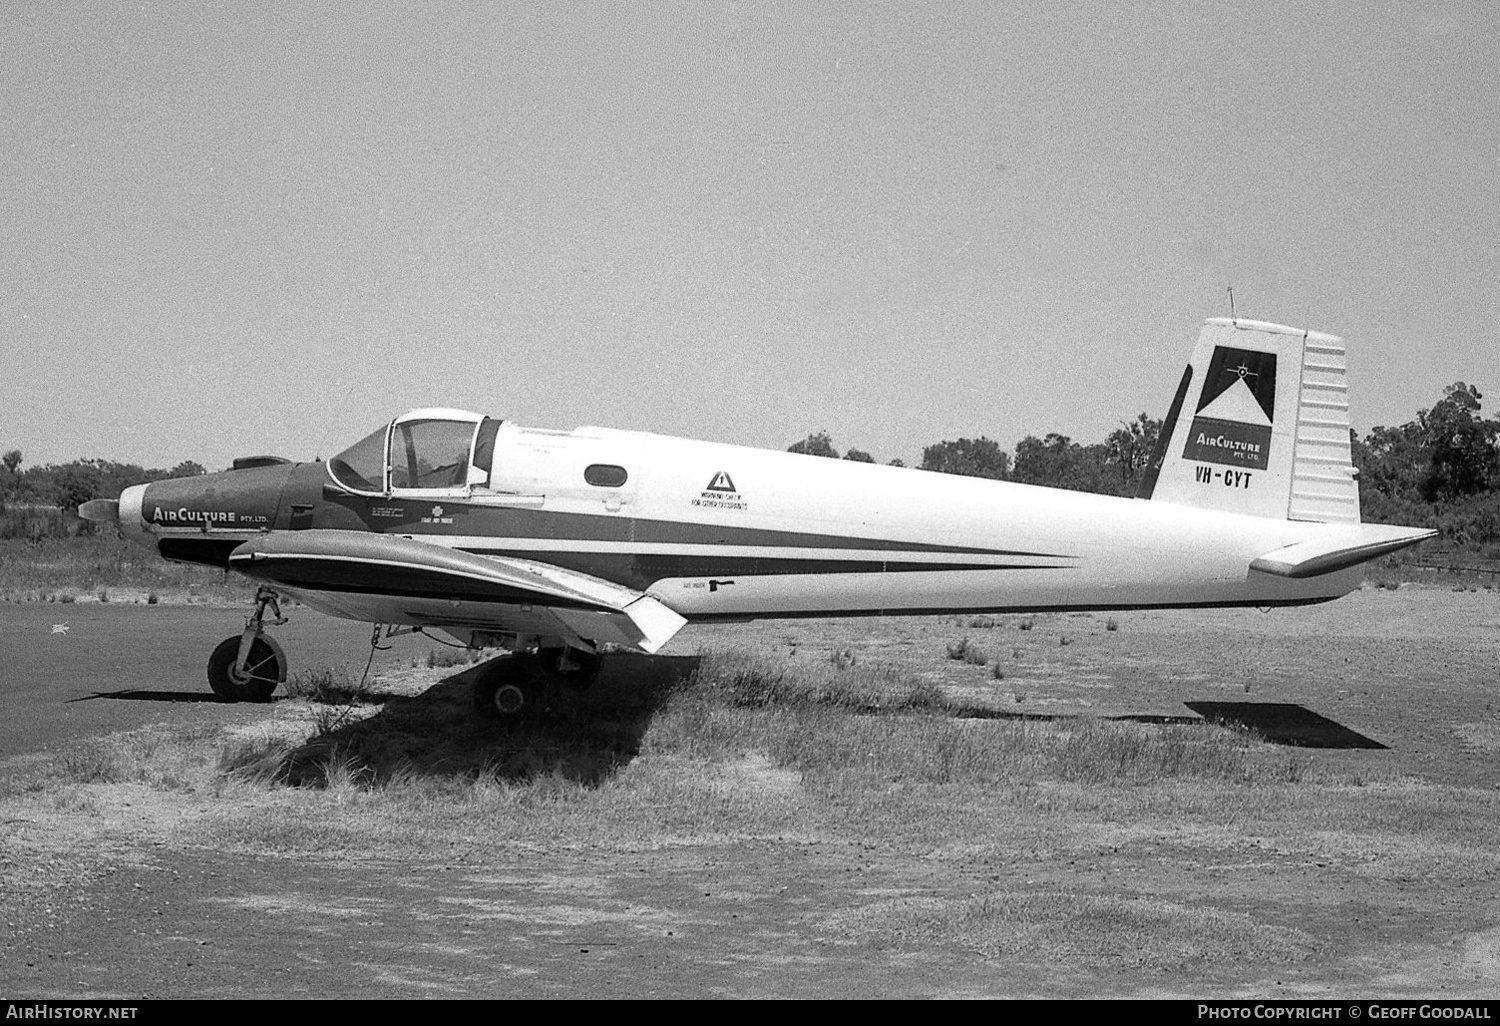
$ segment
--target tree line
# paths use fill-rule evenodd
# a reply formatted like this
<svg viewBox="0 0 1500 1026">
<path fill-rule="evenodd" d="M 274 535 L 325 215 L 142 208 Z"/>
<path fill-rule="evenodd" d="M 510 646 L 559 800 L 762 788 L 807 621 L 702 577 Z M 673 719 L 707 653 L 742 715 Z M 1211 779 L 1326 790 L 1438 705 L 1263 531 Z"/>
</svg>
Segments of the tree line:
<svg viewBox="0 0 1500 1026">
<path fill-rule="evenodd" d="M 0 538 L 26 538 L 32 540 L 89 532 L 91 525 L 77 520 L 76 511 L 81 504 L 95 498 L 117 498 L 125 487 L 169 478 L 202 475 L 206 469 L 194 461 L 183 461 L 168 469 L 146 468 L 139 465 L 96 459 L 81 459 L 62 464 L 51 464 L 22 468 L 25 456 L 19 449 L 11 449 L 0 456 Z"/>
<path fill-rule="evenodd" d="M 941 441 L 925 447 L 919 469 L 930 471 L 1121 496 L 1133 495 L 1156 447 L 1163 421 L 1143 413 L 1110 433 L 1102 442 L 1082 444 L 1056 432 L 1039 438 L 1031 434 L 1018 443 L 1013 454 L 985 436 Z M 790 446 L 787 451 L 840 459 L 829 434 L 822 430 Z M 859 449 L 851 449 L 841 458 L 861 462 L 875 462 L 871 454 Z M 893 459 L 889 465 L 906 466 L 903 460 Z"/>
<path fill-rule="evenodd" d="M 1406 424 L 1394 427 L 1377 426 L 1362 439 L 1350 430 L 1352 457 L 1360 485 L 1364 521 L 1436 528 L 1449 544 L 1480 552 L 1485 558 L 1500 559 L 1500 419 L 1482 416 L 1482 394 L 1474 386 L 1459 382 L 1447 387 L 1441 400 Z M 924 447 L 920 469 L 1112 495 L 1133 496 L 1157 446 L 1163 421 L 1142 413 L 1098 442 L 1083 444 L 1061 434 L 1028 435 L 1009 453 L 986 436 L 943 441 Z M 839 459 L 830 435 L 824 430 L 790 446 L 788 451 Z M 842 458 L 873 463 L 868 452 L 851 448 Z"/>
<path fill-rule="evenodd" d="M 1431 408 L 1420 410 L 1412 421 L 1395 427 L 1378 426 L 1362 438 L 1351 430 L 1353 461 L 1359 476 L 1364 520 L 1436 528 L 1447 542 L 1500 560 L 1500 419 L 1483 416 L 1481 392 L 1473 386 L 1457 381 Z M 1024 437 L 1011 452 L 985 436 L 938 441 L 923 448 L 919 469 L 1119 496 L 1133 496 L 1156 448 L 1163 422 L 1143 412 L 1096 443 L 1079 443 L 1060 433 Z M 76 520 L 76 507 L 93 498 L 116 498 L 125 487 L 162 479 L 203 474 L 206 468 L 191 460 L 163 470 L 92 458 L 23 469 L 24 455 L 14 448 L 0 456 L 0 538 L 39 538 L 87 530 Z M 819 431 L 790 446 L 788 451 L 861 462 L 876 462 L 869 452 L 853 447 L 841 456 L 827 431 Z"/>
<path fill-rule="evenodd" d="M 1447 543 L 1479 551 L 1485 558 L 1500 559 L 1500 418 L 1485 418 L 1482 413 L 1482 394 L 1474 386 L 1459 382 L 1446 387 L 1444 396 L 1432 408 L 1419 411 L 1415 419 L 1398 427 L 1377 427 L 1361 440 L 1351 432 L 1354 463 L 1359 472 L 1363 519 L 1370 521 L 1436 528 Z"/>
</svg>

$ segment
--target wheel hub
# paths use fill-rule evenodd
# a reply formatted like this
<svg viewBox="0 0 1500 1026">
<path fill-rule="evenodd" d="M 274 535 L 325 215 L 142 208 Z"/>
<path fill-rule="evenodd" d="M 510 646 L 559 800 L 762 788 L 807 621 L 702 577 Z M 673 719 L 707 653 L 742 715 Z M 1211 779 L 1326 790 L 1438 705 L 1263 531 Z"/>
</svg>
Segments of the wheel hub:
<svg viewBox="0 0 1500 1026">
<path fill-rule="evenodd" d="M 525 703 L 525 695 L 522 689 L 516 685 L 507 683 L 499 687 L 495 692 L 493 700 L 496 710 L 505 715 L 511 715 L 521 710 Z"/>
</svg>

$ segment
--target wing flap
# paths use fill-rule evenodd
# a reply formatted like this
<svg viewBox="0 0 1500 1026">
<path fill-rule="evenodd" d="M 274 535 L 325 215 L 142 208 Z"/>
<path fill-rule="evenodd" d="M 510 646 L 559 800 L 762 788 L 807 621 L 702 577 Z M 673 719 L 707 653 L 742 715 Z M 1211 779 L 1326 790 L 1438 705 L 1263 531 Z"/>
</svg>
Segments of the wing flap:
<svg viewBox="0 0 1500 1026">
<path fill-rule="evenodd" d="M 1434 536 L 1437 532 L 1433 530 L 1368 524 L 1363 524 L 1314 539 L 1282 547 L 1253 560 L 1250 565 L 1252 569 L 1278 576 L 1295 579 L 1308 578 L 1338 571 L 1393 552 Z"/>
</svg>

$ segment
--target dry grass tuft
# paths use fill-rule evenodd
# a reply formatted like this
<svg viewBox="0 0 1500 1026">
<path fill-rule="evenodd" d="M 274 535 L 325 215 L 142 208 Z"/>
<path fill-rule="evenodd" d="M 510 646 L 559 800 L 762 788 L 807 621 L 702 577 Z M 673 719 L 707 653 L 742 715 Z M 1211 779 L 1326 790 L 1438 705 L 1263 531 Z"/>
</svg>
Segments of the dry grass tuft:
<svg viewBox="0 0 1500 1026">
<path fill-rule="evenodd" d="M 984 649 L 972 644 L 967 637 L 957 642 L 949 643 L 946 649 L 948 658 L 962 661 L 970 665 L 986 665 L 989 661 L 989 656 Z"/>
<path fill-rule="evenodd" d="M 929 681 L 904 675 L 890 667 L 862 665 L 810 667 L 734 650 L 704 653 L 687 686 L 723 703 L 739 707 L 796 706 L 819 705 L 859 712 L 882 712 L 941 707 L 946 703 L 938 688 Z"/>
<path fill-rule="evenodd" d="M 224 735 L 218 726 L 159 725 L 121 734 L 81 739 L 73 743 L 40 770 L 44 778 L 69 784 L 107 784 L 138 783 L 164 790 L 190 790 L 210 778 Z"/>
<path fill-rule="evenodd" d="M 446 668 L 469 665 L 476 661 L 481 656 L 479 650 L 447 646 L 440 650 L 435 648 L 430 648 L 424 665 L 428 668 Z"/>
</svg>

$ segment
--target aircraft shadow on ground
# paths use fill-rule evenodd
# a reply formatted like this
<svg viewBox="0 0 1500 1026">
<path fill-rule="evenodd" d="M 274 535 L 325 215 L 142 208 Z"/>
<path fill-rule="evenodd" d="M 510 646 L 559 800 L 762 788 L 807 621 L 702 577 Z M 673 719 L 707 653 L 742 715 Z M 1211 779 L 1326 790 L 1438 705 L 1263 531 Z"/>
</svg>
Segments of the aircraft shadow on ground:
<svg viewBox="0 0 1500 1026">
<path fill-rule="evenodd" d="M 595 787 L 634 760 L 653 717 L 676 689 L 698 669 L 698 656 L 646 656 L 622 654 L 608 657 L 598 680 L 585 690 L 551 683 L 531 711 L 501 722 L 475 709 L 472 691 L 475 681 L 484 674 L 509 672 L 512 657 L 502 656 L 455 673 L 415 697 L 379 696 L 381 708 L 373 715 L 340 719 L 338 705 L 319 705 L 322 731 L 283 758 L 284 778 L 292 785 L 321 786 L 334 771 L 349 771 L 373 783 L 411 777 L 462 778 L 486 774 L 504 782 L 517 783 L 552 776 Z"/>
<path fill-rule="evenodd" d="M 1125 714 L 1098 717 L 1107 720 L 1162 725 L 1191 725 L 1206 721 L 1235 724 L 1253 730 L 1268 743 L 1297 747 L 1340 749 L 1387 749 L 1384 745 L 1299 705 L 1283 703 L 1213 702 L 1184 702 L 1196 715 L 1173 716 L 1162 714 Z M 1051 721 L 1076 719 L 1088 713 L 1040 713 L 974 708 L 956 714 L 965 718 Z"/>
<path fill-rule="evenodd" d="M 1289 703 L 1269 703 L 1197 701 L 1183 703 L 1206 720 L 1238 724 L 1255 731 L 1267 742 L 1297 747 L 1339 749 L 1385 749 L 1389 747 L 1302 706 Z"/>
<path fill-rule="evenodd" d="M 97 692 L 66 700 L 65 704 L 103 699 L 169 703 L 216 703 L 223 701 L 210 692 L 183 692 L 140 689 L 124 689 L 116 692 Z"/>
<path fill-rule="evenodd" d="M 982 707 L 973 707 L 956 710 L 953 715 L 958 718 L 969 719 L 985 719 L 1046 722 L 1075 720 L 1087 717 L 1102 720 L 1160 725 L 1189 725 L 1202 723 L 1202 716 L 1174 716 L 1163 714 L 1133 714 L 1103 715 L 1081 712 L 1054 713 L 1020 712 Z"/>
<path fill-rule="evenodd" d="M 647 656 L 623 654 L 609 657 L 598 680 L 585 691 L 551 684 L 529 712 L 503 722 L 483 716 L 475 707 L 472 688 L 481 675 L 512 672 L 512 657 L 502 656 L 455 673 L 415 696 L 332 694 L 316 705 L 320 732 L 281 758 L 282 777 L 293 786 L 324 786 L 335 773 L 347 773 L 371 785 L 402 778 L 464 779 L 487 775 L 503 782 L 520 783 L 550 777 L 596 787 L 628 765 L 639 754 L 648 726 L 673 693 L 693 678 L 701 662 L 698 656 Z M 1183 703 L 1196 715 L 1128 714 L 1104 717 L 1111 720 L 1158 724 L 1235 723 L 1254 730 L 1268 743 L 1300 747 L 1340 749 L 1385 749 L 1384 745 L 1296 704 L 1200 701 Z M 1050 714 L 971 708 L 951 713 L 966 718 L 1058 720 L 1076 718 L 1077 714 Z M 373 715 L 349 715 L 352 704 L 381 706 Z M 171 694 L 167 700 L 213 700 L 209 697 Z"/>
<path fill-rule="evenodd" d="M 97 692 L 65 700 L 65 704 L 102 699 L 168 703 L 206 703 L 213 704 L 224 703 L 228 701 L 209 691 L 184 692 L 143 689 L 123 689 L 115 692 Z M 360 703 L 367 705 L 383 704 L 393 697 L 379 694 L 359 695 Z M 276 702 L 289 700 L 292 696 L 278 695 L 271 701 Z M 354 692 L 350 690 L 345 693 L 350 697 L 354 697 Z"/>
</svg>

